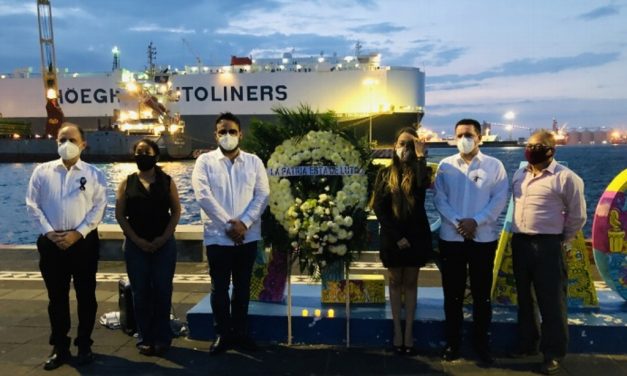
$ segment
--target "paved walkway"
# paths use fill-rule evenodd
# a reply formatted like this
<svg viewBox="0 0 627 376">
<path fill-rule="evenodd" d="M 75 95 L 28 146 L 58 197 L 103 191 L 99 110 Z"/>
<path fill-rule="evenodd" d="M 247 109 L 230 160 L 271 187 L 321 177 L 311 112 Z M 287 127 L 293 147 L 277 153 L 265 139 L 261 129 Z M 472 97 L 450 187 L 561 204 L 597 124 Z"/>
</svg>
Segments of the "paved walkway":
<svg viewBox="0 0 627 376">
<path fill-rule="evenodd" d="M 450 363 L 442 363 L 436 354 L 423 354 L 410 358 L 397 356 L 382 349 L 370 348 L 346 348 L 325 346 L 288 346 L 281 344 L 264 345 L 259 352 L 243 353 L 234 351 L 215 357 L 208 356 L 209 342 L 193 341 L 182 338 L 175 338 L 172 349 L 164 358 L 146 357 L 138 354 L 132 337 L 97 325 L 94 333 L 96 360 L 93 364 L 78 368 L 71 363 L 51 372 L 42 371 L 42 365 L 50 351 L 47 341 L 49 332 L 46 292 L 42 281 L 29 273 L 37 270 L 36 255 L 29 253 L 10 253 L 0 253 L 0 375 L 32 375 L 36 374 L 75 375 L 260 375 L 414 375 L 418 374 L 437 375 L 532 375 L 540 357 L 524 360 L 515 360 L 499 357 L 495 366 L 488 369 L 479 367 L 471 357 Z M 208 292 L 209 286 L 201 276 L 206 272 L 206 265 L 199 263 L 178 263 L 176 272 L 189 277 L 178 279 L 175 285 L 173 299 L 176 313 L 184 319 L 185 312 Z M 568 355 L 561 375 L 597 375 L 610 376 L 627 374 L 627 355 Z M 100 279 L 97 294 L 99 304 L 98 315 L 117 310 L 117 285 L 114 280 Z M 102 262 L 99 269 L 104 273 L 124 273 L 123 263 Z M 20 271 L 29 278 L 20 278 L 19 273 L 6 273 L 6 271 Z M 435 280 L 435 276 L 425 275 L 425 281 Z M 75 313 L 75 300 L 72 308 Z"/>
</svg>

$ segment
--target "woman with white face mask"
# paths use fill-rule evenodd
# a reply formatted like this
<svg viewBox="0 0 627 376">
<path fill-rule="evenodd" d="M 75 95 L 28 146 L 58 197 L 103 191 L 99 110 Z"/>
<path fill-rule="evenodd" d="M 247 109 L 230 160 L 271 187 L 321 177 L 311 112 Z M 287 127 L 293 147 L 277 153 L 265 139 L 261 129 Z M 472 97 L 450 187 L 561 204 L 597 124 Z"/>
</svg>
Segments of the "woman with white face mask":
<svg viewBox="0 0 627 376">
<path fill-rule="evenodd" d="M 400 355 L 414 355 L 413 323 L 416 307 L 418 276 L 419 268 L 424 265 L 428 256 L 431 252 L 431 233 L 424 205 L 426 188 L 430 185 L 431 170 L 426 165 L 424 142 L 419 140 L 416 130 L 408 127 L 401 130 L 397 136 L 395 143 L 395 152 L 390 166 L 383 169 L 378 174 L 374 190 L 373 208 L 381 227 L 380 234 L 381 242 L 380 257 L 389 274 L 389 288 L 394 330 L 393 345 L 395 352 Z M 405 329 L 402 328 L 401 313 L 404 304 L 405 312 Z"/>
</svg>

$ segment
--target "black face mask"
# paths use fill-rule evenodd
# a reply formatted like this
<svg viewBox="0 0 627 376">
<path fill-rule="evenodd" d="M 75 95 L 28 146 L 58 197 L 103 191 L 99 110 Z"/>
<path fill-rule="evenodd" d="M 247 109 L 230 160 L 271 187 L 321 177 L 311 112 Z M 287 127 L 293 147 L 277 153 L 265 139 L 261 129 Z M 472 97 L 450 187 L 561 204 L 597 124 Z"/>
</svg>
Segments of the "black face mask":
<svg viewBox="0 0 627 376">
<path fill-rule="evenodd" d="M 157 157 L 156 156 L 146 155 L 135 155 L 134 158 L 140 171 L 147 171 L 151 169 L 155 166 L 157 161 Z"/>
<path fill-rule="evenodd" d="M 548 152 L 555 149 L 548 147 L 541 147 L 539 148 L 529 149 L 525 149 L 525 157 L 528 162 L 533 165 L 542 163 L 548 160 L 552 156 L 547 156 Z"/>
</svg>

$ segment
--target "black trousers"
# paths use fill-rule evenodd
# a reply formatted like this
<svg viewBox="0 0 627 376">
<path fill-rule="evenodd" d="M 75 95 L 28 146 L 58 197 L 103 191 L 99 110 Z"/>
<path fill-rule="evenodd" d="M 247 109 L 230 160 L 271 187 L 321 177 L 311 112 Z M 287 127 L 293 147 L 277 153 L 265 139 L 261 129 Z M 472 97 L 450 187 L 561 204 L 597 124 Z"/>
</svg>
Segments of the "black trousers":
<svg viewBox="0 0 627 376">
<path fill-rule="evenodd" d="M 250 283 L 253 265 L 256 257 L 257 247 L 257 242 L 253 241 L 239 246 L 232 246 L 210 245 L 206 247 L 211 283 L 211 295 L 210 300 L 213 313 L 214 327 L 217 336 L 228 336 L 232 334 L 238 336 L 244 336 L 247 332 L 247 319 L 250 294 Z M 233 287 L 232 296 L 229 297 L 229 287 L 232 278 Z"/>
<path fill-rule="evenodd" d="M 470 240 L 459 242 L 451 242 L 440 239 L 439 246 L 441 261 L 441 272 L 444 295 L 445 323 L 446 338 L 449 345 L 458 347 L 461 342 L 463 319 L 463 307 L 464 295 L 466 288 L 467 273 L 469 271 L 471 292 L 473 300 L 473 332 L 475 346 L 485 349 L 489 348 L 489 331 L 492 317 L 491 300 L 491 294 L 494 260 L 497 242 L 477 242 Z"/>
<path fill-rule="evenodd" d="M 99 242 L 97 231 L 92 231 L 85 239 L 81 239 L 66 250 L 61 250 L 54 243 L 44 236 L 40 236 L 37 241 L 37 247 L 40 254 L 39 266 L 47 289 L 49 299 L 48 312 L 51 328 L 49 343 L 59 349 L 69 349 L 70 341 L 68 334 L 71 327 L 69 293 L 70 283 L 72 279 L 77 300 L 78 322 L 77 336 L 73 344 L 80 347 L 90 346 L 93 342 L 91 336 L 95 323 L 97 308 L 97 304 L 95 292 L 96 286 L 96 277 L 99 255 Z"/>
<path fill-rule="evenodd" d="M 566 355 L 568 343 L 567 302 L 567 271 L 561 245 L 562 235 L 534 235 L 514 234 L 511 241 L 512 248 L 513 266 L 518 298 L 518 317 L 520 336 L 520 344 L 523 350 L 536 350 L 540 338 L 540 348 L 546 359 L 561 359 Z M 539 308 L 542 322 L 540 327 L 537 312 Z"/>
</svg>

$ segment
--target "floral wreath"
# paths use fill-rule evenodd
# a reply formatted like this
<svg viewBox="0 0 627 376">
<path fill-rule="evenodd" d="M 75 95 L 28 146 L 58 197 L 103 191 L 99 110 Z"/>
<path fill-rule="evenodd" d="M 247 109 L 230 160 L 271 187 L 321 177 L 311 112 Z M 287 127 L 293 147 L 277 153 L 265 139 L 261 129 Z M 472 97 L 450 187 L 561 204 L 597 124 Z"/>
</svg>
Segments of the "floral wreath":
<svg viewBox="0 0 627 376">
<path fill-rule="evenodd" d="M 331 131 L 310 131 L 303 136 L 290 138 L 275 148 L 267 163 L 269 172 L 270 194 L 270 210 L 276 220 L 287 232 L 292 248 L 297 252 L 302 269 L 309 269 L 311 275 L 335 260 L 352 261 L 351 245 L 356 233 L 363 232 L 368 191 L 368 177 L 365 173 L 368 162 L 362 159 L 360 153 L 351 142 L 342 135 Z M 287 176 L 272 172 L 278 172 L 285 168 L 292 168 L 301 166 L 330 167 L 334 171 L 333 167 L 343 167 L 356 168 L 360 172 L 349 174 Z"/>
</svg>

